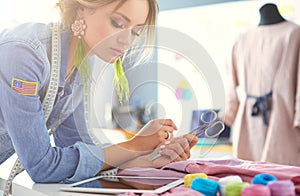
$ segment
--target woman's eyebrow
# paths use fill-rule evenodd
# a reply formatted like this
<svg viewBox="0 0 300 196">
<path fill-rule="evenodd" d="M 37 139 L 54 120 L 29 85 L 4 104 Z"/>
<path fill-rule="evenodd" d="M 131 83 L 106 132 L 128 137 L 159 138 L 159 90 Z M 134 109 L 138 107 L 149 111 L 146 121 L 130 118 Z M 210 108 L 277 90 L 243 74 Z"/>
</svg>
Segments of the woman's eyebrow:
<svg viewBox="0 0 300 196">
<path fill-rule="evenodd" d="M 115 12 L 115 14 L 119 15 L 123 18 L 128 22 L 130 23 L 131 21 L 127 16 L 122 13 L 118 12 Z M 146 24 L 139 24 L 136 26 L 143 26 Z"/>
<path fill-rule="evenodd" d="M 124 18 L 126 21 L 131 22 L 131 20 L 125 15 L 119 12 L 114 12 Z"/>
</svg>

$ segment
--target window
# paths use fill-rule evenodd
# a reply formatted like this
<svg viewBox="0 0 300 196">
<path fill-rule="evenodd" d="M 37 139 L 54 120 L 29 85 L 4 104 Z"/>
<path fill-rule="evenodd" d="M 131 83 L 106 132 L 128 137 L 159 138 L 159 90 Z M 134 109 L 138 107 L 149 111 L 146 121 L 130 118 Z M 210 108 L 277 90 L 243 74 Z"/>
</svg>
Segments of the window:
<svg viewBox="0 0 300 196">
<path fill-rule="evenodd" d="M 1 29 L 25 22 L 49 22 L 53 19 L 54 15 L 53 8 L 56 2 L 55 0 L 25 0 L 27 1 L 21 0 L 0 0 L 0 29 Z"/>
</svg>

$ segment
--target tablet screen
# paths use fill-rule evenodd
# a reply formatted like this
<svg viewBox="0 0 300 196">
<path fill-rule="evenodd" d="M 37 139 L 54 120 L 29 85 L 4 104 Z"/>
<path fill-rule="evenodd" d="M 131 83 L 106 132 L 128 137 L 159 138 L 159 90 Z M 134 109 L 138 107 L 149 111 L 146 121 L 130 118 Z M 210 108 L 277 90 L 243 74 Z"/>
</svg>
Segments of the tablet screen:
<svg viewBox="0 0 300 196">
<path fill-rule="evenodd" d="M 178 178 L 168 177 L 145 177 L 125 176 L 103 177 L 100 176 L 93 178 L 72 184 L 70 187 L 64 188 L 61 190 L 81 192 L 105 193 L 113 193 L 132 192 L 141 193 L 145 192 L 156 193 L 161 193 L 181 184 L 182 184 L 183 180 Z"/>
</svg>

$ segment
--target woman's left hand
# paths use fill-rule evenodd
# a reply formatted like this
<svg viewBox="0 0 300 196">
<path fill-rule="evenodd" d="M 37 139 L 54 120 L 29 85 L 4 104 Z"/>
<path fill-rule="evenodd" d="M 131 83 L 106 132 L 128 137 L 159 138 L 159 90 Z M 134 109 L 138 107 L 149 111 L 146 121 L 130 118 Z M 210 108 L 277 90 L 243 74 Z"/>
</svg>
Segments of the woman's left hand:
<svg viewBox="0 0 300 196">
<path fill-rule="evenodd" d="M 154 119 L 156 120 L 152 120 L 145 125 L 130 141 L 134 147 L 137 151 L 143 151 L 147 152 L 151 151 L 156 148 L 159 144 L 163 143 L 173 138 L 173 131 L 178 129 L 174 123 L 171 119 Z"/>
</svg>

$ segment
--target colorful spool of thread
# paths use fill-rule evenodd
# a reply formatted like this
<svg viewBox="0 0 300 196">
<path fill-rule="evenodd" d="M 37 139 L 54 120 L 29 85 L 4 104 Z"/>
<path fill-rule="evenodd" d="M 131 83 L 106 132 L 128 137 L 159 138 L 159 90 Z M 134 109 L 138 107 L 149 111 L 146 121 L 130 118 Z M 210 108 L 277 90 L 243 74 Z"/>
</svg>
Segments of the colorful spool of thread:
<svg viewBox="0 0 300 196">
<path fill-rule="evenodd" d="M 209 177 L 204 173 L 194 173 L 192 174 L 188 174 L 184 176 L 184 186 L 186 187 L 190 187 L 192 182 L 194 179 L 195 178 L 197 177 L 206 179 Z"/>
<path fill-rule="evenodd" d="M 228 176 L 221 178 L 220 178 L 218 182 L 221 195 L 225 195 L 225 189 L 228 184 L 235 183 L 242 183 L 242 180 L 240 176 L 234 175 L 236 176 Z"/>
<path fill-rule="evenodd" d="M 269 188 L 267 188 L 269 187 L 264 185 L 258 184 L 252 184 L 248 186 L 247 186 L 242 189 L 241 196 L 271 196 L 271 193 Z"/>
<path fill-rule="evenodd" d="M 269 188 L 272 196 L 294 196 L 295 194 L 295 188 L 293 182 L 289 180 L 281 180 L 277 181 L 271 182 L 267 185 Z"/>
<path fill-rule="evenodd" d="M 205 195 L 206 196 L 216 196 L 216 195 L 218 191 L 219 186 L 217 182 L 213 180 L 209 179 L 206 179 L 197 177 L 196 179 L 195 177 L 191 184 L 190 188 L 199 192 Z"/>
<path fill-rule="evenodd" d="M 243 182 L 241 183 L 232 183 L 227 185 L 225 189 L 225 195 L 228 196 L 240 196 L 242 191 L 244 188 L 245 187 L 249 185 L 249 183 Z"/>
<path fill-rule="evenodd" d="M 277 181 L 277 178 L 274 176 L 270 174 L 257 174 L 253 179 L 251 183 L 254 184 L 259 184 L 266 185 L 270 182 L 275 181 Z"/>
</svg>

